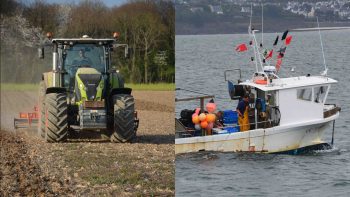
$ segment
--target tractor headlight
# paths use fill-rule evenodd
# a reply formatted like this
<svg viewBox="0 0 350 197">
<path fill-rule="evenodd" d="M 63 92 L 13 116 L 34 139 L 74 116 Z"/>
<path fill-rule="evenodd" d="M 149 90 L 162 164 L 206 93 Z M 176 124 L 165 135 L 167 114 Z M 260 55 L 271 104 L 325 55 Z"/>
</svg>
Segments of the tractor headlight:
<svg viewBox="0 0 350 197">
<path fill-rule="evenodd" d="M 83 84 L 79 84 L 79 89 L 86 91 L 87 91 L 87 86 L 86 88 Z"/>
</svg>

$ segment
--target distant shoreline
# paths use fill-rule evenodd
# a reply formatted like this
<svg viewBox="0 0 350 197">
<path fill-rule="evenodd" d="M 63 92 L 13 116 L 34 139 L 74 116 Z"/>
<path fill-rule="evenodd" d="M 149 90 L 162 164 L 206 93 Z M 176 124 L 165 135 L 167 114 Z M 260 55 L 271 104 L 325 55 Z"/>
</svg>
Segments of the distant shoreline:
<svg viewBox="0 0 350 197">
<path fill-rule="evenodd" d="M 205 35 L 226 34 L 246 34 L 248 30 L 248 24 L 228 24 L 230 25 L 222 24 L 215 24 L 209 23 L 199 27 L 194 27 L 189 24 L 176 24 L 176 35 Z M 317 28 L 316 22 L 304 22 L 301 24 L 291 22 L 289 26 L 285 24 L 281 24 L 281 22 L 273 23 L 271 24 L 277 24 L 271 28 L 267 28 L 268 21 L 264 23 L 264 33 L 271 33 L 282 32 L 288 29 L 308 29 Z M 350 29 L 350 22 L 344 23 L 320 23 L 320 30 L 333 30 L 332 28 L 346 29 Z M 260 30 L 262 24 L 256 23 L 252 25 L 257 29 Z M 217 26 L 217 28 L 214 27 Z M 339 29 L 333 29 L 335 30 Z"/>
</svg>

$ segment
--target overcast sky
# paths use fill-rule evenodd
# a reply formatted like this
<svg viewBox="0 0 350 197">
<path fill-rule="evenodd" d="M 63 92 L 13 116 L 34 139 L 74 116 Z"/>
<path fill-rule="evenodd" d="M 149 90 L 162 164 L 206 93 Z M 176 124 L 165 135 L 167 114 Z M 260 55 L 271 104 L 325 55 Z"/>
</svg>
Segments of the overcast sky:
<svg viewBox="0 0 350 197">
<path fill-rule="evenodd" d="M 128 1 L 126 0 L 102 0 L 105 4 L 106 6 L 111 7 L 116 5 L 120 5 Z M 78 3 L 81 1 L 79 0 L 43 0 L 49 3 L 71 3 L 73 2 Z M 30 3 L 36 1 L 34 0 L 23 0 L 23 2 Z"/>
</svg>

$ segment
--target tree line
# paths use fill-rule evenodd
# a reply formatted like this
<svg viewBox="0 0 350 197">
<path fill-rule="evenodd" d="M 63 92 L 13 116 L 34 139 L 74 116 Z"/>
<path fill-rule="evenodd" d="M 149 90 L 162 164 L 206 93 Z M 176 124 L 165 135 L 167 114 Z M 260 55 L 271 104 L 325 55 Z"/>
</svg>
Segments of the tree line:
<svg viewBox="0 0 350 197">
<path fill-rule="evenodd" d="M 46 32 L 53 32 L 55 38 L 74 38 L 86 35 L 95 38 L 112 38 L 112 33 L 116 31 L 120 33 L 119 43 L 127 43 L 132 52 L 129 59 L 122 58 L 121 54 L 113 56 L 112 62 L 120 71 L 127 82 L 138 83 L 174 82 L 175 70 L 175 56 L 174 52 L 175 38 L 175 12 L 173 2 L 165 0 L 133 0 L 119 6 L 108 7 L 100 0 L 87 0 L 81 1 L 77 4 L 62 4 L 48 3 L 42 0 L 36 0 L 29 4 L 14 0 L 2 0 L 0 8 L 1 20 L 1 82 L 27 82 L 34 83 L 39 81 L 41 73 L 51 69 L 52 61 L 48 52 L 44 60 L 38 60 L 36 47 L 44 42 Z"/>
</svg>

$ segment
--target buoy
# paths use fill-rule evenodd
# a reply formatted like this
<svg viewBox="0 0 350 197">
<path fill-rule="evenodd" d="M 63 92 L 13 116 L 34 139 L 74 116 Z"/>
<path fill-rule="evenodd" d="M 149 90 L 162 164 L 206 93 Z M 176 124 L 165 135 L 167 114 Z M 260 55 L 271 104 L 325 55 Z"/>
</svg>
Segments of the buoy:
<svg viewBox="0 0 350 197">
<path fill-rule="evenodd" d="M 201 108 L 196 108 L 195 113 L 195 114 L 199 115 L 200 109 Z"/>
<path fill-rule="evenodd" d="M 255 80 L 256 85 L 257 84 L 266 85 L 267 84 L 267 80 Z"/>
<path fill-rule="evenodd" d="M 208 122 L 206 121 L 202 121 L 200 124 L 201 128 L 206 129 L 208 125 Z"/>
<path fill-rule="evenodd" d="M 198 124 L 200 122 L 199 117 L 197 114 L 193 114 L 192 118 L 192 122 L 195 124 Z"/>
<path fill-rule="evenodd" d="M 215 114 L 208 114 L 206 118 L 207 122 L 210 123 L 215 122 L 216 117 Z"/>
<path fill-rule="evenodd" d="M 195 130 L 200 130 L 201 128 L 200 124 L 195 124 Z"/>
<path fill-rule="evenodd" d="M 201 113 L 199 116 L 199 120 L 201 121 L 205 121 L 206 119 L 206 114 L 205 113 Z"/>
</svg>

